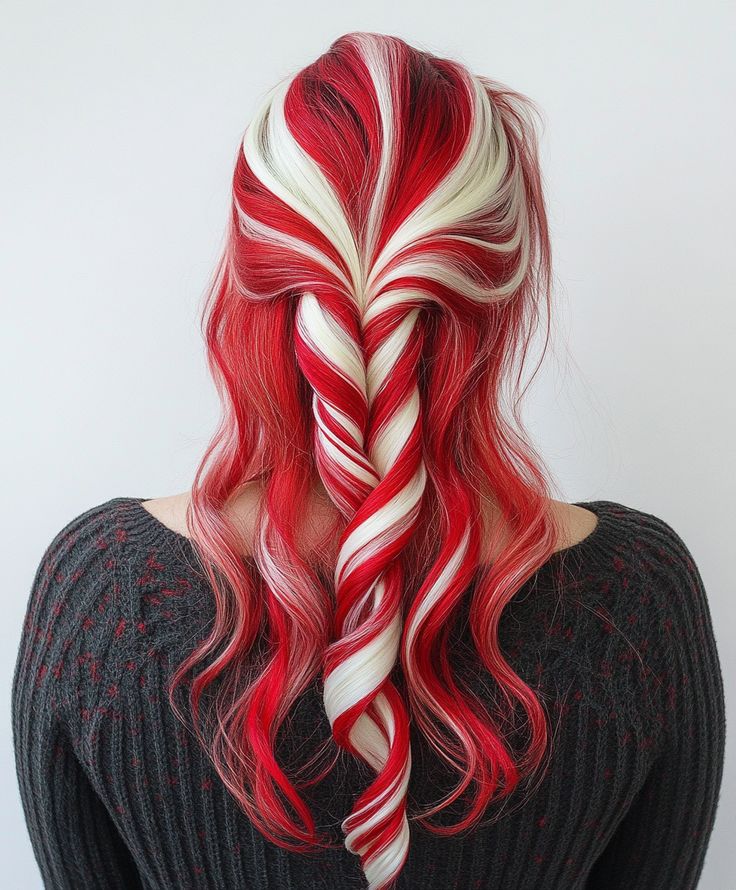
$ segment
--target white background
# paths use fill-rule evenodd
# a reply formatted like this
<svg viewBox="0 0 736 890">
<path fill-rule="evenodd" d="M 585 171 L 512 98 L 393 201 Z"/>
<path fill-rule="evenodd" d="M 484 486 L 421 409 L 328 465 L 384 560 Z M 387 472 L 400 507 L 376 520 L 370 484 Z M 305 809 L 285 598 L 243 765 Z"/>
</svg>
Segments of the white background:
<svg viewBox="0 0 736 890">
<path fill-rule="evenodd" d="M 40 887 L 20 807 L 14 772 L 9 716 L 10 683 L 29 586 L 43 550 L 57 530 L 86 508 L 116 496 L 153 497 L 185 490 L 217 417 L 217 403 L 206 370 L 198 321 L 200 301 L 223 234 L 237 143 L 259 97 L 279 78 L 310 62 L 340 34 L 353 30 L 383 31 L 462 62 L 533 97 L 545 112 L 542 156 L 553 239 L 556 280 L 554 343 L 527 400 L 526 422 L 568 501 L 607 498 L 660 515 L 682 535 L 696 559 L 708 590 L 728 694 L 735 678 L 734 475 L 734 106 L 734 9 L 727 3 L 475 3 L 415 2 L 139 3 L 3 3 L 0 44 L 2 156 L 0 162 L 2 283 L 3 479 L 3 619 L 0 630 L 3 719 L 0 747 L 4 886 Z M 733 747 L 730 743 L 721 799 L 701 888 L 719 890 L 733 887 L 731 828 L 736 817 Z"/>
</svg>

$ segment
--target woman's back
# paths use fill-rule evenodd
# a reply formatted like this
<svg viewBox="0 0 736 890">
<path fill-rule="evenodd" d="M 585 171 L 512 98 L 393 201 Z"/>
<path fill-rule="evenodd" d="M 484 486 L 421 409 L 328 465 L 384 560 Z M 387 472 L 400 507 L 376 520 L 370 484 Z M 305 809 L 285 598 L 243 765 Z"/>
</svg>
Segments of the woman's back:
<svg viewBox="0 0 736 890">
<path fill-rule="evenodd" d="M 48 888 L 246 889 L 364 888 L 361 864 L 341 843 L 340 823 L 372 775 L 364 764 L 342 751 L 324 780 L 302 791 L 321 829 L 333 836 L 335 850 L 300 856 L 266 841 L 237 806 L 203 750 L 173 714 L 166 694 L 171 673 L 206 635 L 215 615 L 214 599 L 190 541 L 155 519 L 138 498 L 120 497 L 86 511 L 58 534 L 43 557 L 31 594 L 14 687 L 14 723 L 21 790 L 36 853 Z M 596 528 L 578 544 L 557 552 L 522 586 L 501 615 L 498 643 L 513 669 L 544 698 L 551 718 L 552 744 L 548 768 L 517 811 L 513 797 L 487 813 L 501 818 L 466 834 L 439 837 L 412 823 L 409 854 L 396 886 L 413 890 L 559 888 L 672 890 L 696 886 L 713 823 L 721 778 L 725 727 L 722 682 L 707 600 L 697 568 L 680 536 L 659 517 L 618 503 L 600 500 L 578 504 L 597 514 Z M 304 766 L 325 741 L 328 761 L 334 752 L 319 681 L 315 681 L 295 706 L 276 743 L 277 757 L 289 768 Z M 453 787 L 453 773 L 446 771 L 419 733 L 413 735 L 409 805 L 429 806 Z M 448 648 L 455 672 L 490 708 L 496 688 L 477 658 L 468 632 L 466 595 L 453 625 Z M 450 807 L 435 822 L 455 821 Z"/>
</svg>

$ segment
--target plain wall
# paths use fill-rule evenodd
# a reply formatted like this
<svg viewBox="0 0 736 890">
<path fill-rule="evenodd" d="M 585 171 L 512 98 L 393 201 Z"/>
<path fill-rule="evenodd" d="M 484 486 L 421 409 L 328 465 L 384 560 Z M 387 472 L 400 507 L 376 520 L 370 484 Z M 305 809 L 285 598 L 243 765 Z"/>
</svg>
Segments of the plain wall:
<svg viewBox="0 0 736 890">
<path fill-rule="evenodd" d="M 462 62 L 533 97 L 545 113 L 542 154 L 553 240 L 556 283 L 553 342 L 526 402 L 526 424 L 569 501 L 604 498 L 656 513 L 687 541 L 707 586 L 729 699 L 736 673 L 734 570 L 734 296 L 734 12 L 731 3 L 540 3 L 424 2 L 180 3 L 2 3 L 2 112 L 0 253 L 2 260 L 3 495 L 3 620 L 0 626 L 3 731 L 0 735 L 1 836 L 4 842 L 3 883 L 14 888 L 40 887 L 17 793 L 9 719 L 10 682 L 30 584 L 44 549 L 56 532 L 76 514 L 114 496 L 158 496 L 185 490 L 216 421 L 218 406 L 204 363 L 198 320 L 201 298 L 224 234 L 230 178 L 239 140 L 259 97 L 279 78 L 316 58 L 339 34 L 354 30 L 383 31 Z M 712 890 L 733 886 L 731 826 L 736 818 L 733 747 L 730 738 L 719 812 L 700 887 Z"/>
</svg>

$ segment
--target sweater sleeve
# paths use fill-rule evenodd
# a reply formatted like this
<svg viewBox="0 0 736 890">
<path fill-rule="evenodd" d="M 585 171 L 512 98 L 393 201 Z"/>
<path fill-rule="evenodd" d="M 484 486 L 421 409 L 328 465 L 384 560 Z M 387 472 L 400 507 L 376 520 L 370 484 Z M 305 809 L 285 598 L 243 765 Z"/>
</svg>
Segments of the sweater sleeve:
<svg viewBox="0 0 736 890">
<path fill-rule="evenodd" d="M 99 665 L 90 661 L 89 648 L 97 653 L 112 621 L 111 609 L 115 593 L 115 540 L 107 532 L 104 509 L 98 506 L 76 518 L 58 533 L 45 552 L 32 583 L 13 682 L 12 710 L 17 776 L 30 838 L 45 887 L 58 890 L 111 890 L 141 887 L 130 853 L 110 813 L 95 789 L 84 763 L 84 736 L 79 727 L 94 716 L 97 690 L 104 676 Z"/>
<path fill-rule="evenodd" d="M 688 890 L 698 885 L 715 819 L 723 771 L 726 724 L 723 681 L 709 605 L 701 575 L 686 545 L 676 532 L 662 520 L 643 513 L 648 530 L 642 581 L 653 595 L 649 608 L 657 609 L 656 629 L 658 634 L 654 667 L 660 681 L 655 718 L 662 718 L 661 746 L 644 782 L 593 869 L 586 890 L 636 890 Z"/>
</svg>

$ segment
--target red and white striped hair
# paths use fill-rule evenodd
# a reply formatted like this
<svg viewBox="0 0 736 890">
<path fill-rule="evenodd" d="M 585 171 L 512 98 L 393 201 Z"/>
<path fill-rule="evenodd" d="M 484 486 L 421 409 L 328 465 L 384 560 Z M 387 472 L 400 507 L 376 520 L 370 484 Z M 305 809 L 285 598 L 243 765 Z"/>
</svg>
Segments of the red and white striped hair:
<svg viewBox="0 0 736 890">
<path fill-rule="evenodd" d="M 334 742 L 370 766 L 375 775 L 343 822 L 346 847 L 359 856 L 370 889 L 390 888 L 408 856 L 410 817 L 443 834 L 477 824 L 490 801 L 507 795 L 541 764 L 549 736 L 543 703 L 505 661 L 496 638 L 504 605 L 554 550 L 557 534 L 544 465 L 526 439 L 517 413 L 519 376 L 512 373 L 535 328 L 542 302 L 549 304 L 550 250 L 535 134 L 527 97 L 395 38 L 367 32 L 342 35 L 319 59 L 271 89 L 246 130 L 234 171 L 231 224 L 205 313 L 208 357 L 224 403 L 224 418 L 198 469 L 187 520 L 216 595 L 216 624 L 175 676 L 171 696 L 186 673 L 195 725 L 227 787 L 266 838 L 300 852 L 325 843 L 293 781 L 276 761 L 273 742 L 289 711 L 310 683 L 320 679 Z M 410 722 L 459 775 L 455 790 L 424 813 L 407 813 L 407 789 L 411 772 Z M 470 624 L 480 663 L 499 686 L 498 708 L 485 706 L 454 674 L 446 637 L 463 595 L 471 596 Z M 318 572 L 300 537 L 309 494 L 321 484 L 336 508 L 336 559 L 331 578 Z M 264 486 L 252 552 L 249 556 L 226 508 L 246 482 Z M 450 828 L 433 825 L 428 818 L 462 795 L 468 798 L 467 816 Z M 519 705 L 529 734 L 523 755 L 513 750 L 505 730 Z M 245 672 L 243 660 L 259 638 L 269 643 L 256 675 Z M 201 713 L 202 692 L 219 680 L 209 723 Z M 490 504 L 510 535 L 483 526 Z M 483 559 L 484 534 L 494 559 Z"/>
</svg>

